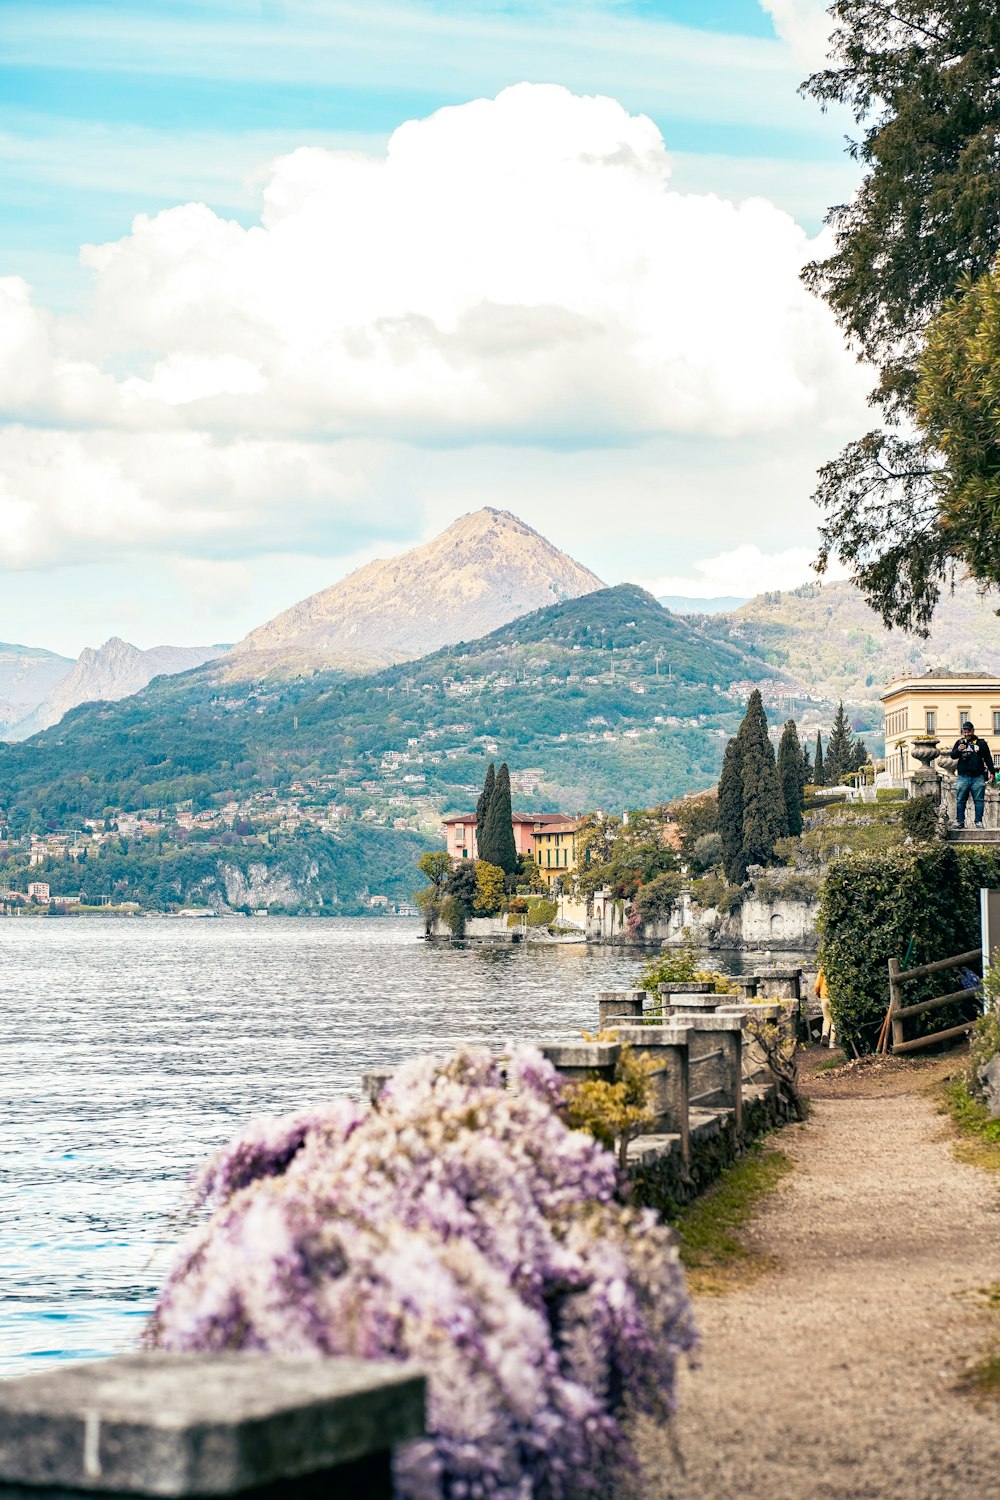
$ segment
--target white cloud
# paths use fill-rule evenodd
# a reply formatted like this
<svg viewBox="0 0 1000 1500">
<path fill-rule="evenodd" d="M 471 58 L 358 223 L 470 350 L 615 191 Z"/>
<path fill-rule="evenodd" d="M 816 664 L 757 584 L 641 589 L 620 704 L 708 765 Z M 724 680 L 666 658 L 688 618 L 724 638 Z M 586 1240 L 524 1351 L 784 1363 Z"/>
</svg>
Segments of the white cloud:
<svg viewBox="0 0 1000 1500">
<path fill-rule="evenodd" d="M 644 582 L 644 586 L 656 596 L 671 595 L 694 598 L 708 598 L 724 596 L 749 597 L 767 591 L 792 589 L 804 583 L 818 581 L 813 566 L 816 555 L 816 548 L 794 547 L 768 554 L 753 544 L 742 544 L 734 549 L 694 563 L 692 572 L 697 576 L 667 576 Z M 832 568 L 825 576 L 829 578 L 847 576 L 842 569 Z"/>
<path fill-rule="evenodd" d="M 195 202 L 136 219 L 129 236 L 82 252 L 95 277 L 94 309 L 87 317 L 57 319 L 33 307 L 23 282 L 0 283 L 0 399 L 16 422 L 4 435 L 0 560 L 22 566 L 90 547 L 165 545 L 181 530 L 194 547 L 284 528 L 296 540 L 302 515 L 340 515 L 364 489 L 387 444 L 538 443 L 579 449 L 641 442 L 670 433 L 722 439 L 770 433 L 779 446 L 802 432 L 864 420 L 866 379 L 846 351 L 829 311 L 804 291 L 797 273 L 816 247 L 791 218 L 760 197 L 740 202 L 671 190 L 669 153 L 654 123 L 605 97 L 576 97 L 560 86 L 523 84 L 400 127 L 383 156 L 305 147 L 275 162 L 266 183 L 261 223 L 248 229 Z M 342 472 L 350 447 L 366 447 L 367 476 Z"/>
<path fill-rule="evenodd" d="M 797 63 L 807 72 L 817 71 L 827 63 L 828 43 L 833 24 L 827 12 L 827 0 L 760 0 L 761 7 L 771 16 L 778 34 L 789 46 Z"/>
<path fill-rule="evenodd" d="M 91 560 L 149 549 L 171 551 L 253 551 L 265 546 L 278 524 L 287 542 L 307 540 L 321 528 L 336 527 L 338 516 L 350 531 L 353 514 L 365 493 L 364 479 L 350 468 L 345 452 L 316 445 L 249 439 L 220 445 L 205 433 L 142 434 L 107 431 L 66 431 L 14 426 L 0 431 L 0 567 L 21 568 Z M 385 507 L 368 501 L 373 524 L 386 517 Z"/>
</svg>

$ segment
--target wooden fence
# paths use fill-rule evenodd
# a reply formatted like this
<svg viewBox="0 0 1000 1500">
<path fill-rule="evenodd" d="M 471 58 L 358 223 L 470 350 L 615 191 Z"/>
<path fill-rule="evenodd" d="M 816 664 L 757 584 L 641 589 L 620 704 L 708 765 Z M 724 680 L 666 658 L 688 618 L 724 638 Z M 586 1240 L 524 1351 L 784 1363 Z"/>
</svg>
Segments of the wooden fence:
<svg viewBox="0 0 1000 1500">
<path fill-rule="evenodd" d="M 894 1054 L 915 1051 L 935 1043 L 957 1038 L 968 1033 L 976 1022 L 971 1021 L 909 1040 L 905 1040 L 904 1023 L 907 1019 L 930 1012 L 957 1001 L 971 999 L 975 992 L 967 987 L 909 1005 L 903 1005 L 902 989 L 904 982 L 922 979 L 947 970 L 961 967 L 982 969 L 982 949 L 976 949 L 909 969 L 900 969 L 898 959 L 888 959 L 890 998 L 889 1016 L 892 1030 L 892 1050 Z"/>
</svg>

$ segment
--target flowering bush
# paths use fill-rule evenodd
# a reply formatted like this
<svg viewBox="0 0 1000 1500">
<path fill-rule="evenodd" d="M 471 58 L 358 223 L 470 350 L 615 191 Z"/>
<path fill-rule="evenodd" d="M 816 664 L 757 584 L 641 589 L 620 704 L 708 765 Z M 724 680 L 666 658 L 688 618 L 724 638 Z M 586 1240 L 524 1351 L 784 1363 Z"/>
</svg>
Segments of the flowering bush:
<svg viewBox="0 0 1000 1500">
<path fill-rule="evenodd" d="M 284 1121 L 263 1121 L 237 1137 L 203 1172 L 198 1189 L 215 1210 L 183 1246 L 147 1330 L 147 1344 L 167 1350 L 244 1350 L 416 1360 L 429 1374 L 429 1436 L 400 1450 L 395 1488 L 401 1500 L 457 1500 L 461 1497 L 564 1500 L 609 1494 L 617 1474 L 634 1463 L 622 1420 L 633 1407 L 664 1419 L 673 1407 L 677 1359 L 695 1343 L 691 1312 L 671 1233 L 649 1212 L 622 1205 L 614 1159 L 590 1137 L 564 1124 L 559 1076 L 534 1048 L 518 1048 L 508 1058 L 506 1082 L 487 1052 L 466 1048 L 445 1061 L 421 1059 L 397 1071 L 371 1114 L 346 1101 Z"/>
</svg>

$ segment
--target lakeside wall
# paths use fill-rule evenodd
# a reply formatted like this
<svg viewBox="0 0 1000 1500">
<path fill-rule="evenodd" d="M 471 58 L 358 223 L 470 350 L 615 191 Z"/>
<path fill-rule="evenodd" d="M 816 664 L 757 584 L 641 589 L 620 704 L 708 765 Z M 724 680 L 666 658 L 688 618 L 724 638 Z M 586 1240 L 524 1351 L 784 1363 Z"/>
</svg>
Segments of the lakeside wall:
<svg viewBox="0 0 1000 1500">
<path fill-rule="evenodd" d="M 667 920 L 644 924 L 639 934 L 629 934 L 624 902 L 616 901 L 606 892 L 596 892 L 586 929 L 588 940 L 607 943 L 642 944 L 657 947 L 679 946 L 691 939 L 706 949 L 749 950 L 765 949 L 776 952 L 812 953 L 818 950 L 818 903 L 781 897 L 768 899 L 748 896 L 733 913 L 723 913 L 714 908 L 701 908 L 693 901 L 689 892 L 682 891 Z"/>
</svg>

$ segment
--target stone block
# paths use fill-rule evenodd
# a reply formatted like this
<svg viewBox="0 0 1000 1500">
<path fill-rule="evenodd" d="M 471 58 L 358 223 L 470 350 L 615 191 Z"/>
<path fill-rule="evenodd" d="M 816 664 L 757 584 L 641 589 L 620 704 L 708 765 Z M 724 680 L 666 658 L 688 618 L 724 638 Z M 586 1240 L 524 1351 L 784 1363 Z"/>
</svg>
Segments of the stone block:
<svg viewBox="0 0 1000 1500">
<path fill-rule="evenodd" d="M 990 1117 L 995 1119 L 1000 1118 L 1000 1053 L 991 1059 L 981 1071 L 980 1076 L 984 1099 Z"/>
<path fill-rule="evenodd" d="M 684 994 L 710 994 L 714 992 L 714 983 L 710 981 L 676 981 L 659 984 L 658 990 L 661 995 L 670 996 Z"/>
<path fill-rule="evenodd" d="M 302 1359 L 243 1354 L 195 1355 L 132 1355 L 77 1365 L 0 1383 L 0 1495 L 13 1495 L 22 1486 L 34 1487 L 39 1499 L 62 1491 L 180 1497 L 264 1493 L 276 1486 L 291 1496 L 306 1477 L 328 1475 L 331 1488 L 340 1472 L 368 1472 L 376 1489 L 389 1475 L 391 1447 L 424 1434 L 425 1377 L 399 1364 L 348 1359 Z"/>
<path fill-rule="evenodd" d="M 766 970 L 756 976 L 758 981 L 757 991 L 758 997 L 765 999 L 790 999 L 799 1000 L 801 996 L 801 968 Z"/>
<path fill-rule="evenodd" d="M 599 1024 L 601 1030 L 622 1018 L 634 1019 L 642 1016 L 647 992 L 643 990 L 632 989 L 628 990 L 608 990 L 597 992 Z"/>
<path fill-rule="evenodd" d="M 573 1081 L 583 1080 L 595 1074 L 611 1079 L 620 1053 L 619 1042 L 594 1043 L 580 1041 L 539 1043 L 539 1049 L 563 1077 Z"/>
</svg>

